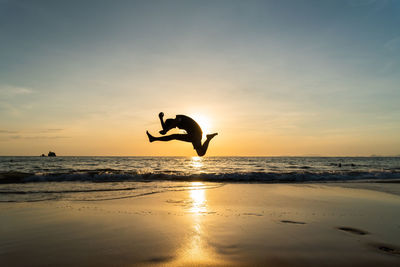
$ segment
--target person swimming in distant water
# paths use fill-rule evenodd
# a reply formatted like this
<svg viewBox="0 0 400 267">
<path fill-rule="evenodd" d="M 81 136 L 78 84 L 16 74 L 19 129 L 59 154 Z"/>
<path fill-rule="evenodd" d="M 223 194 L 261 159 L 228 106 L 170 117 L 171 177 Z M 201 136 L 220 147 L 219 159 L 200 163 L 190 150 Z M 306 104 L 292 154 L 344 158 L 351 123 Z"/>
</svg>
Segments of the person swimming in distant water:
<svg viewBox="0 0 400 267">
<path fill-rule="evenodd" d="M 170 130 L 174 128 L 182 129 L 186 131 L 186 134 L 173 134 L 165 136 L 157 137 L 152 136 L 147 130 L 146 133 L 148 137 L 150 142 L 159 141 L 165 141 L 178 140 L 187 142 L 191 142 L 199 157 L 200 156 L 204 156 L 208 148 L 209 142 L 219 133 L 215 133 L 206 135 L 207 139 L 203 144 L 201 144 L 202 136 L 202 131 L 199 125 L 191 118 L 187 116 L 183 115 L 176 115 L 176 119 L 166 119 L 164 123 L 164 113 L 160 111 L 159 116 L 161 123 L 163 129 L 158 133 L 164 135 Z"/>
</svg>

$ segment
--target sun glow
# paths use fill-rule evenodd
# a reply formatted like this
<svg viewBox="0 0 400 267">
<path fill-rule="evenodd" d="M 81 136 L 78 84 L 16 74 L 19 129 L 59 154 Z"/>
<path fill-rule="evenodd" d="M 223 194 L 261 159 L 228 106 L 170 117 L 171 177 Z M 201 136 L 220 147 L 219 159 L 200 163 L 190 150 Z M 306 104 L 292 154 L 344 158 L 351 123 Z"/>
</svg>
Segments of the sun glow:
<svg viewBox="0 0 400 267">
<path fill-rule="evenodd" d="M 196 114 L 191 116 L 200 126 L 202 130 L 204 135 L 209 134 L 210 134 L 212 129 L 212 125 L 211 120 L 207 117 L 203 115 L 200 115 Z"/>
</svg>

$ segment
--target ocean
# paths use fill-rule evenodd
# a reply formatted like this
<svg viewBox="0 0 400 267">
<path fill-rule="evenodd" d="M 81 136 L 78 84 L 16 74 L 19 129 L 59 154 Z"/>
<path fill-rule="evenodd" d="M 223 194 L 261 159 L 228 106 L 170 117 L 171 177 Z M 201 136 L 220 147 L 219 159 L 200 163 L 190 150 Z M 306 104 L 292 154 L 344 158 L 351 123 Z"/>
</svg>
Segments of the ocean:
<svg viewBox="0 0 400 267">
<path fill-rule="evenodd" d="M 56 157 L 17 157 L 1 156 L 0 161 L 0 202 L 24 202 L 54 200 L 89 201 L 108 200 L 135 197 L 168 191 L 187 190 L 193 187 L 200 188 L 210 188 L 220 186 L 226 183 L 271 183 L 342 182 L 362 181 L 367 182 L 382 182 L 400 179 L 400 157 L 203 157 Z"/>
</svg>

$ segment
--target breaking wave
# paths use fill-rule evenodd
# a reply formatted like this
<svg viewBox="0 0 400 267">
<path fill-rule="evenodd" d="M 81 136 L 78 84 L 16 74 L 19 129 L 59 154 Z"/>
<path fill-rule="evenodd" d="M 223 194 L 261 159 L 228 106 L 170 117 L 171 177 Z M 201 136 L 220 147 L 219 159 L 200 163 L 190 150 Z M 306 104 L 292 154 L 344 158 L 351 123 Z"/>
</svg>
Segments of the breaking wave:
<svg viewBox="0 0 400 267">
<path fill-rule="evenodd" d="M 304 167 L 305 171 L 287 172 L 264 172 L 260 171 L 248 172 L 205 173 L 187 173 L 170 171 L 156 172 L 149 172 L 127 171 L 108 169 L 88 170 L 74 171 L 62 173 L 45 173 L 5 172 L 0 172 L 0 184 L 27 183 L 54 182 L 93 182 L 97 183 L 118 182 L 131 182 L 168 181 L 187 181 L 222 182 L 226 183 L 233 182 L 275 183 L 290 183 L 313 182 L 326 182 L 341 181 L 341 182 L 361 180 L 374 181 L 387 181 L 400 179 L 400 170 L 395 169 L 386 171 L 372 171 L 368 172 L 356 171 L 342 171 L 314 172 L 308 171 Z"/>
</svg>

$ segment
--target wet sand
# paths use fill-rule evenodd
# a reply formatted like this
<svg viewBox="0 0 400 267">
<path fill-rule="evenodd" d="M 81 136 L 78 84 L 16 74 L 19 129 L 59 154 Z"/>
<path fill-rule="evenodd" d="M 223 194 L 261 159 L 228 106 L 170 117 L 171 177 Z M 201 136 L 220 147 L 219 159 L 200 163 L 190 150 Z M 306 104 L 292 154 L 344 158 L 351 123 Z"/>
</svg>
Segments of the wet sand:
<svg viewBox="0 0 400 267">
<path fill-rule="evenodd" d="M 162 193 L 121 200 L 76 202 L 70 201 L 50 201 L 31 203 L 0 203 L 0 262 L 2 266 L 147 266 L 334 266 L 400 266 L 400 196 L 392 192 L 400 192 L 400 184 L 381 184 L 372 186 L 355 182 L 350 185 L 333 184 L 227 184 L 211 189 L 204 189 L 201 182 L 192 184 L 199 189 Z"/>
</svg>

